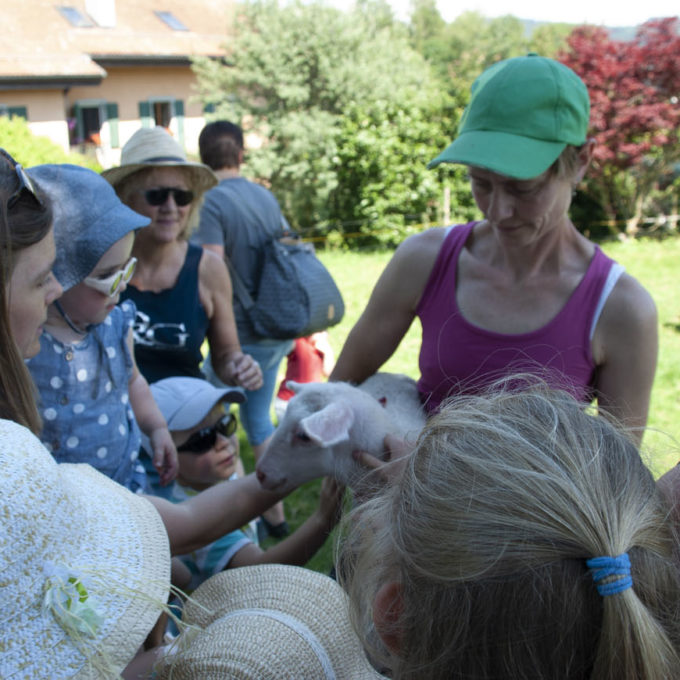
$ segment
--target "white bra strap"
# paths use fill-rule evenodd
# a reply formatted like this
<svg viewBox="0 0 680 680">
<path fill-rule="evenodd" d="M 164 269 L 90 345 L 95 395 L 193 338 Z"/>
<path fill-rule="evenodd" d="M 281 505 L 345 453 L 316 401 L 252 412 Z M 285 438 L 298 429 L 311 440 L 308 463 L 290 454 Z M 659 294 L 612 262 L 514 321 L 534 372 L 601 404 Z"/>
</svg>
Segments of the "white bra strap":
<svg viewBox="0 0 680 680">
<path fill-rule="evenodd" d="M 606 280 L 601 292 L 595 311 L 593 315 L 589 338 L 592 341 L 597 323 L 607 300 L 618 280 L 625 270 L 625 268 L 620 264 L 615 262 L 612 266 L 609 272 Z"/>
</svg>

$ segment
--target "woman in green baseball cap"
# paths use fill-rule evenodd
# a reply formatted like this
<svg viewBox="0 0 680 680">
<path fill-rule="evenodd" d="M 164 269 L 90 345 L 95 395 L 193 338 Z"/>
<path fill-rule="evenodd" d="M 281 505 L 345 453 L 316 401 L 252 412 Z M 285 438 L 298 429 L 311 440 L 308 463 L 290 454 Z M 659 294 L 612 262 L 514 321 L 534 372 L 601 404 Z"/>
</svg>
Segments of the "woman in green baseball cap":
<svg viewBox="0 0 680 680">
<path fill-rule="evenodd" d="M 462 117 L 457 138 L 429 166 L 454 162 L 468 166 L 472 194 L 485 219 L 466 224 L 430 229 L 413 236 L 401 244 L 376 285 L 365 310 L 348 337 L 330 379 L 361 382 L 380 368 L 393 352 L 417 315 L 422 325 L 419 390 L 426 410 L 433 414 L 450 395 L 478 392 L 494 380 L 517 371 L 536 373 L 553 386 L 565 389 L 584 403 L 597 399 L 598 407 L 623 423 L 639 443 L 646 423 L 657 357 L 657 320 L 655 304 L 645 288 L 578 231 L 568 214 L 572 197 L 591 160 L 594 142 L 587 139 L 590 100 L 584 83 L 571 69 L 553 60 L 532 54 L 500 61 L 481 74 L 472 86 L 470 102 Z"/>
</svg>

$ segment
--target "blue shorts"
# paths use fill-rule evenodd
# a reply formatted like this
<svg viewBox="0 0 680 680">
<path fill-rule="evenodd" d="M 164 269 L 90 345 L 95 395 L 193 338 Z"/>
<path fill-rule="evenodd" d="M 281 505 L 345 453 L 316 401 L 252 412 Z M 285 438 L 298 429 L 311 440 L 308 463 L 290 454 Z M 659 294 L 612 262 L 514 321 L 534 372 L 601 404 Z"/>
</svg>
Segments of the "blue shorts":
<svg viewBox="0 0 680 680">
<path fill-rule="evenodd" d="M 242 345 L 242 351 L 252 356 L 260 365 L 263 376 L 263 384 L 261 388 L 255 391 L 246 391 L 247 400 L 239 406 L 241 421 L 245 430 L 250 444 L 256 446 L 264 442 L 275 430 L 271 417 L 271 409 L 272 401 L 277 385 L 278 370 L 281 362 L 292 350 L 294 346 L 294 340 L 264 340 L 253 344 Z M 203 370 L 210 382 L 217 386 L 224 386 L 213 372 L 209 356 L 203 364 Z"/>
</svg>

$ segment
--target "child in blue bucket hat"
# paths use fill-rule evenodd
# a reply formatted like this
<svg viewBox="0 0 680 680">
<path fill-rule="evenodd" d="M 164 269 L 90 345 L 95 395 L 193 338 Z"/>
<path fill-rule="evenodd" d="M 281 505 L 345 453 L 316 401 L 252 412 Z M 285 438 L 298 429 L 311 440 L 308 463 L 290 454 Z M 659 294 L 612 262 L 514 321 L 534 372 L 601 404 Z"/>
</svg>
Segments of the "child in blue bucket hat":
<svg viewBox="0 0 680 680">
<path fill-rule="evenodd" d="M 141 437 L 140 428 L 150 443 L 150 453 L 162 483 L 169 483 L 177 473 L 177 453 L 165 421 L 153 398 L 147 382 L 135 364 L 131 326 L 136 312 L 133 302 L 117 303 L 134 270 L 135 260 L 131 255 L 135 231 L 147 225 L 149 220 L 128 208 L 119 200 L 110 184 L 95 172 L 78 166 L 62 164 L 37 166 L 29 171 L 49 195 L 54 206 L 54 227 L 57 255 L 53 271 L 64 290 L 63 297 L 50 305 L 38 355 L 26 362 L 40 394 L 40 410 L 43 421 L 42 441 L 58 462 L 85 462 L 135 492 L 147 491 L 146 472 L 138 459 Z"/>
</svg>

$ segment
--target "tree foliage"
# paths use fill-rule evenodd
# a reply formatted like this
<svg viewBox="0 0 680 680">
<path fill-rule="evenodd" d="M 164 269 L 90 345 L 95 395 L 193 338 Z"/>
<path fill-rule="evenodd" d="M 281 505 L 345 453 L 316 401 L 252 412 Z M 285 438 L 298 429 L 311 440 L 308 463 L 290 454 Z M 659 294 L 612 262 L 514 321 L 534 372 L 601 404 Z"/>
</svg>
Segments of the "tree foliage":
<svg viewBox="0 0 680 680">
<path fill-rule="evenodd" d="M 391 216 L 399 210 L 434 215 L 433 205 L 443 190 L 440 179 L 446 173 L 426 171 L 424 163 L 434 157 L 448 140 L 441 131 L 453 129 L 455 121 L 442 121 L 443 115 L 454 114 L 439 91 L 422 56 L 410 47 L 404 26 L 393 20 L 388 5 L 382 0 L 363 0 L 354 11 L 342 12 L 319 2 L 280 4 L 274 0 L 255 0 L 240 5 L 232 40 L 228 44 L 228 65 L 200 58 L 195 64 L 201 98 L 215 107 L 213 117 L 242 121 L 246 132 L 256 133 L 263 143 L 248 153 L 248 172 L 268 182 L 295 226 L 304 230 L 312 228 L 346 230 L 369 232 L 390 227 L 392 241 L 402 240 L 403 232 Z M 379 181 L 384 182 L 380 199 L 368 207 Z"/>
<path fill-rule="evenodd" d="M 63 148 L 46 137 L 34 135 L 25 120 L 19 116 L 11 118 L 0 116 L 0 145 L 5 149 L 20 163 L 25 167 L 48 163 L 68 163 L 85 166 L 96 171 L 101 171 L 101 166 L 95 161 L 81 154 L 64 152 Z"/>
<path fill-rule="evenodd" d="M 593 166 L 586 179 L 586 189 L 601 205 L 613 229 L 623 224 L 628 233 L 635 233 L 651 199 L 657 200 L 659 180 L 667 181 L 680 159 L 680 138 L 678 132 L 680 125 L 680 41 L 678 18 L 651 20 L 639 28 L 633 41 L 628 42 L 611 40 L 604 28 L 585 26 L 575 29 L 568 39 L 568 49 L 558 57 L 581 76 L 588 88 L 591 100 L 590 132 L 597 142 L 594 153 Z"/>
</svg>

